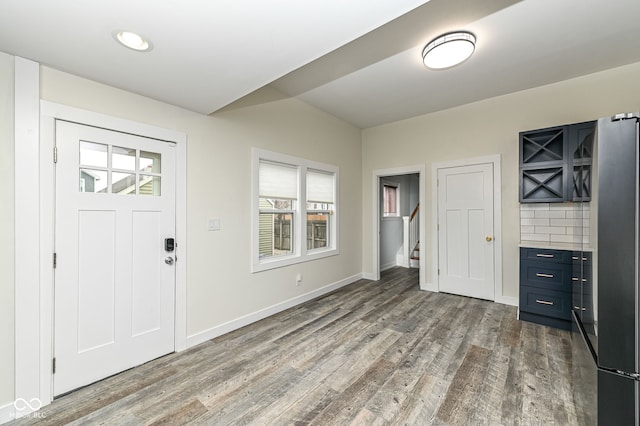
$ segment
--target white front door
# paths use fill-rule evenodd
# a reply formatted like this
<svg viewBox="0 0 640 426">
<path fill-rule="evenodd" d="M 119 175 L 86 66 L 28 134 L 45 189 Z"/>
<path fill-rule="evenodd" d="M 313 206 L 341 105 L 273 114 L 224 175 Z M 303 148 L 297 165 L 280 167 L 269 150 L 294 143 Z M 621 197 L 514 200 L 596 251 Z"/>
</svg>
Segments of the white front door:
<svg viewBox="0 0 640 426">
<path fill-rule="evenodd" d="M 175 144 L 88 126 L 56 120 L 56 192 L 55 245 L 56 259 L 54 301 L 54 354 L 55 360 L 54 395 L 61 394 L 174 351 L 174 310 L 175 290 L 174 253 L 166 250 L 165 239 L 175 237 Z"/>
<path fill-rule="evenodd" d="M 476 165 L 445 168 L 438 170 L 438 225 L 439 291 L 447 292 L 494 301 L 494 255 L 493 232 L 493 165 L 488 163 Z"/>
</svg>

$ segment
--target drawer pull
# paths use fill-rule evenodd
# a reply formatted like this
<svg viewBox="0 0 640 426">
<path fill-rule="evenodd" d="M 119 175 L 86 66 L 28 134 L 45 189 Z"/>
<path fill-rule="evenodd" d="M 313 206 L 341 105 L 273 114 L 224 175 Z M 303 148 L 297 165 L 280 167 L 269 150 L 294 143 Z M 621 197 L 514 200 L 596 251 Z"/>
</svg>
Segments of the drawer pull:
<svg viewBox="0 0 640 426">
<path fill-rule="evenodd" d="M 547 278 L 554 278 L 554 275 L 550 274 L 540 273 L 536 273 L 537 278 L 538 277 Z"/>
<path fill-rule="evenodd" d="M 536 303 L 543 304 L 543 305 L 547 305 L 551 306 L 555 304 L 552 302 L 541 300 L 536 300 Z"/>
<path fill-rule="evenodd" d="M 537 253 L 536 255 L 537 257 L 550 258 L 554 258 L 554 255 L 552 254 L 547 254 Z"/>
<path fill-rule="evenodd" d="M 579 310 L 586 311 L 586 308 L 582 307 L 584 308 L 577 307 L 579 306 L 574 306 L 573 309 L 575 310 Z"/>
<path fill-rule="evenodd" d="M 579 281 L 579 278 L 575 277 L 572 277 L 572 281 Z M 584 279 L 583 277 L 582 282 L 587 282 L 587 279 Z"/>
<path fill-rule="evenodd" d="M 580 258 L 576 256 L 572 256 L 572 260 L 579 260 L 581 259 Z M 581 257 L 583 258 L 580 260 L 584 261 L 586 261 L 589 259 L 585 257 Z"/>
</svg>

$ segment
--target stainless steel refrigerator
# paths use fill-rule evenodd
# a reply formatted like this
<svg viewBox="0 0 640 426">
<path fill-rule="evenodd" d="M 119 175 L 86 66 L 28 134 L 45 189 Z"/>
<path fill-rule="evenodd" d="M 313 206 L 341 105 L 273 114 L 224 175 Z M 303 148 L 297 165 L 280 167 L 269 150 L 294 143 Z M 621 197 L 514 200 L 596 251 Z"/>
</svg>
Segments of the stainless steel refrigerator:
<svg viewBox="0 0 640 426">
<path fill-rule="evenodd" d="M 601 425 L 640 425 L 640 351 L 639 260 L 640 246 L 639 193 L 640 179 L 639 164 L 638 113 L 619 115 L 598 120 L 592 167 L 594 187 L 591 210 L 594 220 L 593 231 L 592 271 L 581 271 L 583 278 L 575 287 L 572 313 L 575 324 L 577 353 L 574 357 L 576 396 L 579 408 L 586 410 L 598 409 L 586 417 Z M 582 264 L 574 267 L 586 268 Z"/>
</svg>

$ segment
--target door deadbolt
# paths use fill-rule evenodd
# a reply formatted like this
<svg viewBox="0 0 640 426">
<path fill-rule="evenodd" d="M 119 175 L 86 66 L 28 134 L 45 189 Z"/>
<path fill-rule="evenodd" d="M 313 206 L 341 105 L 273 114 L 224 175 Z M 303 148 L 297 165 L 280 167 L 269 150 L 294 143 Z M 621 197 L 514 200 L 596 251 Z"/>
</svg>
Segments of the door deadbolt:
<svg viewBox="0 0 640 426">
<path fill-rule="evenodd" d="M 166 257 L 165 259 L 165 263 L 168 265 L 172 265 L 174 263 L 174 259 L 171 257 Z"/>
<path fill-rule="evenodd" d="M 486 236 L 486 241 L 488 242 L 490 242 L 494 239 L 490 236 Z"/>
</svg>

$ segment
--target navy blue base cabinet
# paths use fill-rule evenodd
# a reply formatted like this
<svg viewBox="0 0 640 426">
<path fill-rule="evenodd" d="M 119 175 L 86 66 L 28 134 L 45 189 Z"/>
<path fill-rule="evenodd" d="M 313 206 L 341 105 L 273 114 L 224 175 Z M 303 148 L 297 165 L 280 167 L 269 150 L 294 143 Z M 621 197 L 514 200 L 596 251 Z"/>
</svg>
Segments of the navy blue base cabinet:
<svg viewBox="0 0 640 426">
<path fill-rule="evenodd" d="M 590 310 L 590 307 L 574 306 L 574 290 L 576 286 L 582 286 L 590 283 L 591 266 L 590 259 L 590 253 L 561 250 L 521 247 L 520 252 L 520 290 L 519 301 L 520 319 L 531 322 L 567 330 L 571 330 L 572 322 L 571 309 Z"/>
</svg>

